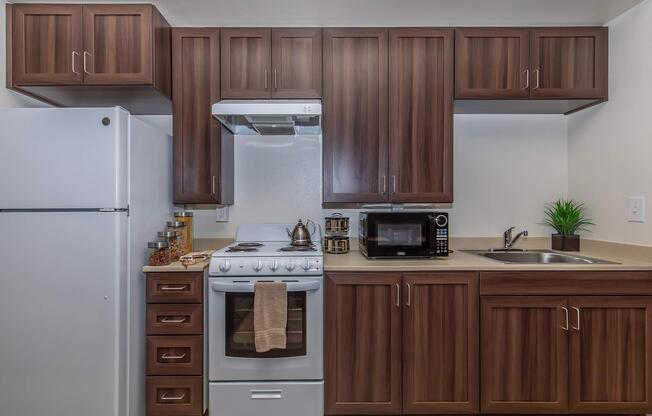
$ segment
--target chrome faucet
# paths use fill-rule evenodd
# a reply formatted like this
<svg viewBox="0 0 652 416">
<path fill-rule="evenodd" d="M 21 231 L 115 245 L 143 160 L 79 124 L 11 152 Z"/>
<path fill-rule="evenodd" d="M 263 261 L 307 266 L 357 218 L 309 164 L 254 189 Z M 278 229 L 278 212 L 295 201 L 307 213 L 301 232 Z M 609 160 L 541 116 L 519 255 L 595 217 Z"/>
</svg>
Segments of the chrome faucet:
<svg viewBox="0 0 652 416">
<path fill-rule="evenodd" d="M 504 250 L 508 250 L 512 249 L 513 245 L 523 236 L 527 237 L 528 235 L 528 231 L 526 230 L 522 231 L 515 236 L 512 236 L 512 233 L 515 228 L 516 227 L 511 227 L 505 231 L 504 234 Z"/>
</svg>

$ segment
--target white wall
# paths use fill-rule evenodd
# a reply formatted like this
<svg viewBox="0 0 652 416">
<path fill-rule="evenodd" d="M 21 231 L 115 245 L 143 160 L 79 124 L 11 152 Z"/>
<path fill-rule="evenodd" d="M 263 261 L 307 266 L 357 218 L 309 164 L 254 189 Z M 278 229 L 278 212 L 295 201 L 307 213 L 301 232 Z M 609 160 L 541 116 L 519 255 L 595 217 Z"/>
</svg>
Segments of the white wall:
<svg viewBox="0 0 652 416">
<path fill-rule="evenodd" d="M 568 122 L 569 146 L 569 195 L 586 203 L 596 224 L 589 238 L 604 240 L 652 245 L 652 107 L 649 100 L 652 95 L 652 50 L 649 43 L 652 38 L 652 1 L 647 0 L 639 6 L 610 23 L 610 80 L 610 101 L 593 109 L 580 112 L 570 117 Z M 647 223 L 632 223 L 627 221 L 627 197 L 645 195 L 647 204 Z"/>
<path fill-rule="evenodd" d="M 514 225 L 528 229 L 533 236 L 548 236 L 551 232 L 539 224 L 544 203 L 567 195 L 567 157 L 566 120 L 564 116 L 482 115 L 457 115 L 455 121 L 454 177 L 455 199 L 452 210 L 451 233 L 455 236 L 498 236 L 509 226 Z M 353 218 L 352 236 L 357 234 L 357 210 L 322 210 L 321 205 L 321 157 L 319 137 L 305 137 L 298 139 L 282 137 L 237 136 L 235 144 L 235 205 L 230 208 L 230 223 L 216 223 L 214 210 L 195 211 L 196 236 L 200 238 L 232 237 L 238 224 L 246 222 L 294 222 L 299 218 L 311 218 L 322 222 L 324 215 L 337 211 Z"/>
</svg>

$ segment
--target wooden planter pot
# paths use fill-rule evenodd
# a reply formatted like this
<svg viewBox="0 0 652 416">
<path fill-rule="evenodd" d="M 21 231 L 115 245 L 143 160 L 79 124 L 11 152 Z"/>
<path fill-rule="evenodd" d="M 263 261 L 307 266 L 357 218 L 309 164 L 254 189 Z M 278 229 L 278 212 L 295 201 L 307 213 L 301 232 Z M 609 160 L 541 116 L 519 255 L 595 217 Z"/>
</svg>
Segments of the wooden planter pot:
<svg viewBox="0 0 652 416">
<path fill-rule="evenodd" d="M 552 249 L 562 251 L 580 251 L 580 235 L 570 235 L 552 234 Z"/>
</svg>

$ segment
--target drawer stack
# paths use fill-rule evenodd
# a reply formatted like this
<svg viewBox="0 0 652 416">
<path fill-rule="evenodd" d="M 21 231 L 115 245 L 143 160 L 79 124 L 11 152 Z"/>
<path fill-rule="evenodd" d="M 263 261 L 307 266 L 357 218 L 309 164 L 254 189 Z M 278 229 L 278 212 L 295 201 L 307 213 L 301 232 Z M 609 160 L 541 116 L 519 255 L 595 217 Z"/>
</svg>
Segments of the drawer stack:
<svg viewBox="0 0 652 416">
<path fill-rule="evenodd" d="M 194 416 L 203 414 L 203 399 L 204 339 L 203 335 L 204 323 L 204 272 L 190 272 L 174 273 L 147 273 L 147 416 L 178 415 Z"/>
</svg>

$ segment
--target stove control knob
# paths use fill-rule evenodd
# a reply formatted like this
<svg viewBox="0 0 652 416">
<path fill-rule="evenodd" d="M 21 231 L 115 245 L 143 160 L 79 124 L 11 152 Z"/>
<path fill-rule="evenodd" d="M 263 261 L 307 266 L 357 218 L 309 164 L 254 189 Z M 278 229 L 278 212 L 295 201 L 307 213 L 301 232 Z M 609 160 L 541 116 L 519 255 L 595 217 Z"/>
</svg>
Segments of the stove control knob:
<svg viewBox="0 0 652 416">
<path fill-rule="evenodd" d="M 269 265 L 269 269 L 272 271 L 275 271 L 279 269 L 279 264 L 278 260 L 274 259 Z"/>
<path fill-rule="evenodd" d="M 295 269 L 295 267 L 294 260 L 290 259 L 286 261 L 285 266 L 285 267 L 287 271 L 291 271 Z"/>
<path fill-rule="evenodd" d="M 223 260 L 219 265 L 219 270 L 222 272 L 228 272 L 231 268 L 231 264 L 229 260 Z"/>
<path fill-rule="evenodd" d="M 253 269 L 257 272 L 261 271 L 263 267 L 263 262 L 261 260 L 257 260 L 255 264 L 253 265 Z"/>
<path fill-rule="evenodd" d="M 311 267 L 310 261 L 309 259 L 305 259 L 302 265 L 302 269 L 305 271 L 308 271 Z"/>
</svg>

